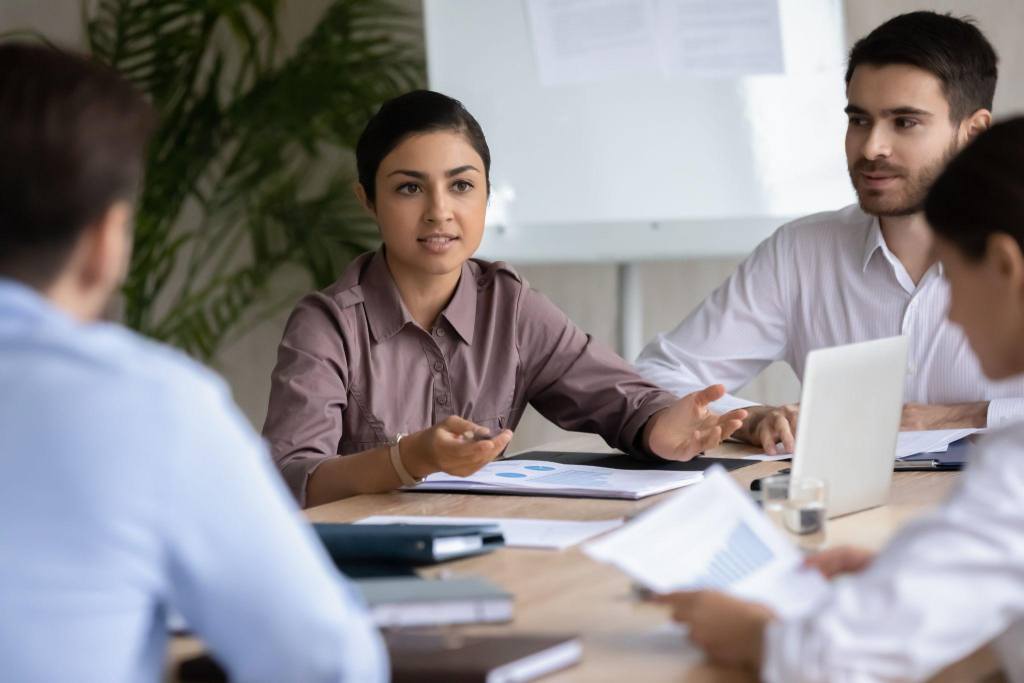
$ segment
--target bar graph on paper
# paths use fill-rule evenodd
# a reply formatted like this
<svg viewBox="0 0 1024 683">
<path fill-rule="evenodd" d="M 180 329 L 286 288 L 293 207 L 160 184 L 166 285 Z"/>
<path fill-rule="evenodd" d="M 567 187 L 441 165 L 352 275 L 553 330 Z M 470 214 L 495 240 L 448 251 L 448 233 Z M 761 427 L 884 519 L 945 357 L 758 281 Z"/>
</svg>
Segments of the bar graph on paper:
<svg viewBox="0 0 1024 683">
<path fill-rule="evenodd" d="M 717 551 L 708 564 L 706 571 L 694 581 L 694 588 L 724 589 L 748 577 L 767 565 L 775 558 L 771 549 L 750 527 L 745 521 L 740 521 L 731 532 L 724 546 Z"/>
</svg>

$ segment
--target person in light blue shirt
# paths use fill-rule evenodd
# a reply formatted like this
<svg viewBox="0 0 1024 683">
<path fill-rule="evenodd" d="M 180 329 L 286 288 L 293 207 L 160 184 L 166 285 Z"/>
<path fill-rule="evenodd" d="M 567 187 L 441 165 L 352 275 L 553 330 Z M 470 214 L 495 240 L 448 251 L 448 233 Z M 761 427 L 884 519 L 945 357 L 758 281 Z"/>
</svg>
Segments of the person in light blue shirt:
<svg viewBox="0 0 1024 683">
<path fill-rule="evenodd" d="M 161 680 L 167 655 L 166 614 L 178 611 L 235 681 L 382 681 L 389 675 L 382 643 L 363 607 L 331 565 L 273 468 L 264 447 L 233 404 L 223 381 L 182 355 L 98 318 L 122 279 L 131 245 L 130 221 L 152 115 L 134 89 L 109 69 L 49 48 L 12 44 L 0 46 L 0 243 L 0 681 L 136 682 Z"/>
</svg>

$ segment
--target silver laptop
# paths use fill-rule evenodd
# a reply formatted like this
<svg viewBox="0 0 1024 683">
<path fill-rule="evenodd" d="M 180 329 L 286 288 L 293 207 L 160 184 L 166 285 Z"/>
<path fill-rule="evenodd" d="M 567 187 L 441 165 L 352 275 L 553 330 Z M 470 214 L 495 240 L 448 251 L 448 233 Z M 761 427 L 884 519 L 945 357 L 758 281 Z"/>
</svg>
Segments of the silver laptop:
<svg viewBox="0 0 1024 683">
<path fill-rule="evenodd" d="M 804 378 L 792 470 L 794 476 L 820 478 L 828 484 L 828 516 L 833 517 L 877 506 L 886 502 L 890 486 L 903 404 L 903 390 L 907 359 L 907 338 L 900 336 L 812 351 L 808 354 Z"/>
</svg>

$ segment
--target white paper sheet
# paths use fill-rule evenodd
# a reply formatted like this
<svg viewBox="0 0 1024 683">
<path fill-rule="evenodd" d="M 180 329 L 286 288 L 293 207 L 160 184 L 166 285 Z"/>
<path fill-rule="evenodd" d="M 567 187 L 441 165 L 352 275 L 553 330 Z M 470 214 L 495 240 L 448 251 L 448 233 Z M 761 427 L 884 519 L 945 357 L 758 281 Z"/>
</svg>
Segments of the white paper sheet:
<svg viewBox="0 0 1024 683">
<path fill-rule="evenodd" d="M 741 459 L 748 460 L 770 462 L 792 459 L 792 453 L 778 455 L 754 454 L 745 456 Z"/>
<path fill-rule="evenodd" d="M 377 515 L 358 520 L 355 524 L 497 524 L 501 529 L 504 536 L 506 546 L 561 550 L 572 546 L 621 526 L 625 521 L 621 519 L 591 521 L 572 521 L 541 519 L 495 518 L 450 517 L 442 516 L 391 516 Z"/>
<path fill-rule="evenodd" d="M 818 572 L 802 567 L 802 554 L 763 514 L 721 467 L 715 466 L 707 471 L 704 482 L 690 490 L 679 493 L 647 511 L 622 528 L 584 546 L 584 551 L 596 559 L 613 564 L 646 588 L 658 593 L 705 588 L 721 590 L 769 605 L 778 613 L 785 615 L 801 613 L 815 605 L 827 592 L 827 584 Z"/>
<path fill-rule="evenodd" d="M 540 82 L 546 86 L 603 81 L 635 75 L 700 76 L 735 76 L 783 72 L 783 57 L 778 0 L 528 0 L 527 8 Z"/>
<path fill-rule="evenodd" d="M 726 76 L 783 73 L 783 54 L 778 0 L 659 0 L 657 7 L 658 28 L 663 61 L 667 72 L 673 75 Z"/>
<path fill-rule="evenodd" d="M 528 12 L 535 57 L 541 83 L 546 86 L 592 82 L 660 71 L 660 63 L 653 1 L 646 0 L 528 0 Z"/>
<path fill-rule="evenodd" d="M 570 465 L 547 461 L 527 460 L 498 460 L 489 463 L 469 477 L 457 477 L 443 473 L 431 474 L 419 484 L 405 490 L 500 493 L 586 497 L 617 498 L 634 500 L 700 482 L 703 472 L 685 472 L 665 470 L 624 470 L 582 465 Z"/>
<path fill-rule="evenodd" d="M 981 431 L 977 429 L 953 429 L 949 430 L 933 430 L 900 432 L 896 449 L 896 457 L 901 458 L 920 453 L 934 453 L 947 451 L 951 443 Z"/>
<path fill-rule="evenodd" d="M 945 452 L 951 443 L 976 433 L 984 431 L 979 429 L 951 429 L 944 430 L 906 431 L 899 433 L 895 453 L 895 458 L 901 458 L 920 453 L 930 453 Z M 761 453 L 742 456 L 744 460 L 767 461 L 777 461 L 791 458 L 793 454 L 769 455 Z"/>
</svg>

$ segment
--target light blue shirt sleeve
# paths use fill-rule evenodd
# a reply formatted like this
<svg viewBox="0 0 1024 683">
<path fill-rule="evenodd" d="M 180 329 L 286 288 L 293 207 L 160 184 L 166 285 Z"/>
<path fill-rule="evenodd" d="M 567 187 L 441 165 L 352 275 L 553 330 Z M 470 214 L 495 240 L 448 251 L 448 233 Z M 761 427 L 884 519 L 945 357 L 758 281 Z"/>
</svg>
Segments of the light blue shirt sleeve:
<svg viewBox="0 0 1024 683">
<path fill-rule="evenodd" d="M 388 680 L 387 658 L 379 635 L 361 603 L 333 566 L 288 494 L 261 443 L 234 406 L 220 382 L 189 389 L 189 395 L 178 395 L 166 410 L 189 413 L 175 422 L 182 427 L 176 438 L 177 459 L 168 476 L 161 503 L 166 524 L 166 558 L 169 568 L 169 605 L 182 614 L 192 630 L 203 639 L 234 681 L 372 682 Z"/>
</svg>

